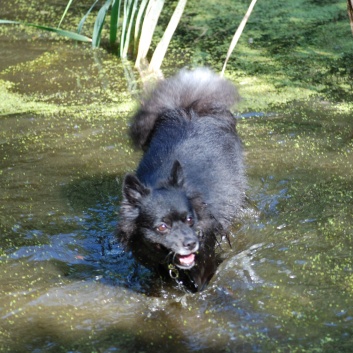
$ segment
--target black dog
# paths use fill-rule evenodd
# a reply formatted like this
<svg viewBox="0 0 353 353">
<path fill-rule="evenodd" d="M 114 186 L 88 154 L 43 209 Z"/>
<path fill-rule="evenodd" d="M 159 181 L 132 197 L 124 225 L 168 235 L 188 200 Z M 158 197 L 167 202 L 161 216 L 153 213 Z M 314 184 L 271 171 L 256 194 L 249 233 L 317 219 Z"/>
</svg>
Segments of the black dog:
<svg viewBox="0 0 353 353">
<path fill-rule="evenodd" d="M 235 87 L 228 81 L 221 78 L 208 69 L 200 68 L 193 71 L 182 70 L 176 76 L 160 82 L 157 86 L 143 102 L 133 121 L 130 132 L 133 142 L 145 151 L 135 175 L 126 175 L 123 187 L 123 199 L 120 211 L 119 237 L 126 249 L 131 250 L 137 260 L 162 276 L 170 276 L 193 292 L 203 290 L 218 267 L 215 250 L 218 240 L 227 235 L 227 230 L 240 211 L 244 198 L 245 182 L 241 142 L 236 133 L 236 120 L 228 109 L 239 99 Z"/>
</svg>

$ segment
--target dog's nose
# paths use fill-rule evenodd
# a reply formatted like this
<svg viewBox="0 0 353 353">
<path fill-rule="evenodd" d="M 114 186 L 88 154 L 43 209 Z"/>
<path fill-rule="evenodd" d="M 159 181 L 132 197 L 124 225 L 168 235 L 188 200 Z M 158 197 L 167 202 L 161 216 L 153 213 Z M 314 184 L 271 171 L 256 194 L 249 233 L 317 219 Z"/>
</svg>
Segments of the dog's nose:
<svg viewBox="0 0 353 353">
<path fill-rule="evenodd" d="M 190 251 L 192 251 L 196 249 L 197 245 L 197 241 L 189 239 L 190 240 L 185 240 L 183 243 L 184 248 L 185 248 Z"/>
</svg>

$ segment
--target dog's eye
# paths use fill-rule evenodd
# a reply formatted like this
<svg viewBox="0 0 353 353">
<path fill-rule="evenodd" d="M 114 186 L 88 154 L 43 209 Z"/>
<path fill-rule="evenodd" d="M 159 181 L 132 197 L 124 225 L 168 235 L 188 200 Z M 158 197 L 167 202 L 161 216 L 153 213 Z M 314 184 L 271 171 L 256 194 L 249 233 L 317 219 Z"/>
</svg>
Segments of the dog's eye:
<svg viewBox="0 0 353 353">
<path fill-rule="evenodd" d="M 191 227 L 192 225 L 193 227 L 194 222 L 193 218 L 189 216 L 187 218 L 186 216 L 185 223 Z"/>
<path fill-rule="evenodd" d="M 166 233 L 169 229 L 169 228 L 165 223 L 161 223 L 160 225 L 156 227 L 156 230 L 160 233 Z"/>
</svg>

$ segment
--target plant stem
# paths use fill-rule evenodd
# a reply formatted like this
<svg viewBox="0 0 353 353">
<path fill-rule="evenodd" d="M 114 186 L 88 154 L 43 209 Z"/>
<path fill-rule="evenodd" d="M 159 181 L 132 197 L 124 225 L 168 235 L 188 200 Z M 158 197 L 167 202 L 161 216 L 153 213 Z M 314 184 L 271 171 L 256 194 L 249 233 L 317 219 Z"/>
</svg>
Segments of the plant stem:
<svg viewBox="0 0 353 353">
<path fill-rule="evenodd" d="M 228 50 L 224 64 L 220 76 L 223 76 L 226 68 L 226 66 L 231 54 L 233 51 L 239 39 L 248 20 L 255 5 L 257 0 L 252 0 L 246 13 L 244 17 L 236 31 L 233 37 L 232 41 Z"/>
<path fill-rule="evenodd" d="M 158 72 L 164 58 L 170 42 L 180 20 L 182 16 L 187 0 L 179 0 L 162 38 L 158 44 L 153 54 L 149 67 L 150 71 Z"/>
</svg>

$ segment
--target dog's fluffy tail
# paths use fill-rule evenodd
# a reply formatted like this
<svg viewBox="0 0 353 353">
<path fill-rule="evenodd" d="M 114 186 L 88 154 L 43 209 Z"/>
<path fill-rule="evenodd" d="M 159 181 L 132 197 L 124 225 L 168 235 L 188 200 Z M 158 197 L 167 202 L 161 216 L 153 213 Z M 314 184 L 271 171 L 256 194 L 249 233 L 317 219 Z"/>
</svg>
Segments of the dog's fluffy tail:
<svg viewBox="0 0 353 353">
<path fill-rule="evenodd" d="M 179 109 L 188 110 L 192 109 L 198 116 L 203 116 L 210 115 L 212 112 L 228 110 L 240 99 L 235 87 L 230 81 L 222 78 L 207 68 L 198 68 L 192 71 L 182 70 L 175 76 L 159 82 L 155 88 L 142 100 L 141 107 L 135 115 L 133 119 L 130 132 L 132 140 L 136 146 L 143 147 L 147 144 L 151 133 L 158 117 L 168 110 L 172 110 Z"/>
</svg>

